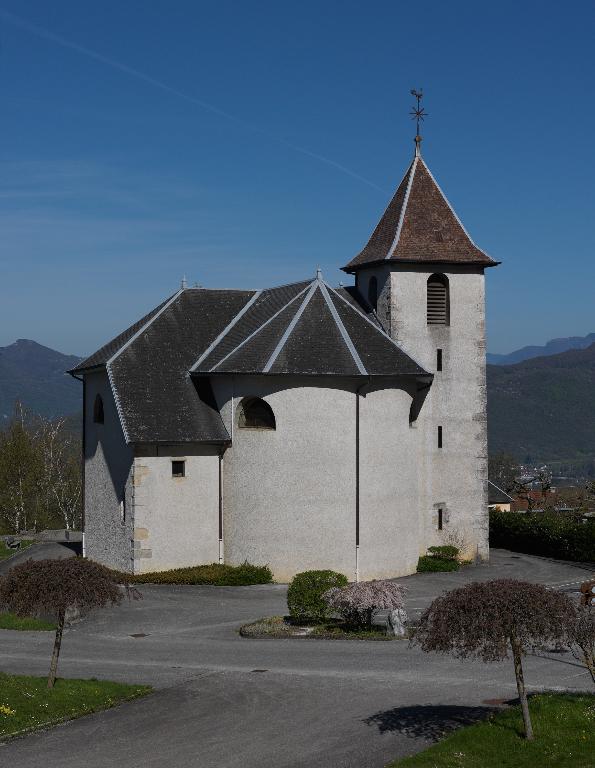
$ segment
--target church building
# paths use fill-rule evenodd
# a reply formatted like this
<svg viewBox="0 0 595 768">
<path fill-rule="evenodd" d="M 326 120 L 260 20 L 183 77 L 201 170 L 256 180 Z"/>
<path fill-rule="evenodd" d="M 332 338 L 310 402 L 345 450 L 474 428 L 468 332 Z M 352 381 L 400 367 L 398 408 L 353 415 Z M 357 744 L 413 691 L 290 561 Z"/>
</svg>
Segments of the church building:
<svg viewBox="0 0 595 768">
<path fill-rule="evenodd" d="M 268 564 L 279 582 L 307 569 L 333 569 L 356 581 L 410 575 L 429 546 L 458 541 L 469 559 L 488 557 L 488 528 L 484 269 L 498 264 L 474 244 L 420 154 L 418 136 L 414 158 L 364 249 L 342 269 L 355 277 L 355 285 L 336 288 L 326 283 L 320 271 L 300 282 L 258 290 L 183 287 L 70 372 L 84 383 L 84 527 L 86 556 L 132 574 L 214 562 Z"/>
</svg>

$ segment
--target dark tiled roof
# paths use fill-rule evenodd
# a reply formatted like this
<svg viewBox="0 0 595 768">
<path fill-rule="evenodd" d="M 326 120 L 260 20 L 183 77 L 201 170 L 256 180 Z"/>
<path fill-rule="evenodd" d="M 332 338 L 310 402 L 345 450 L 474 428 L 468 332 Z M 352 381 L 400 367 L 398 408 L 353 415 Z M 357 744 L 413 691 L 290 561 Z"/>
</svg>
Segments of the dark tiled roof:
<svg viewBox="0 0 595 768">
<path fill-rule="evenodd" d="M 490 481 L 488 481 L 488 505 L 501 504 L 511 504 L 514 500 L 513 498 L 500 488 Z"/>
<path fill-rule="evenodd" d="M 95 367 L 105 365 L 110 358 L 126 343 L 170 301 L 173 295 L 156 307 L 143 317 L 91 355 L 83 360 L 69 372 L 74 373 Z"/>
<path fill-rule="evenodd" d="M 227 441 L 229 437 L 219 413 L 204 390 L 199 393 L 188 373 L 190 367 L 244 307 L 253 295 L 253 291 L 186 289 L 129 345 L 110 363 L 110 376 L 128 442 L 174 442 Z"/>
<path fill-rule="evenodd" d="M 364 249 L 342 269 L 348 272 L 357 271 L 361 266 L 386 261 L 422 263 L 471 264 L 487 267 L 498 264 L 474 244 L 442 192 L 422 158 L 416 156 Z"/>
<path fill-rule="evenodd" d="M 192 372 L 204 374 L 247 373 L 310 375 L 370 376 L 383 375 L 427 375 L 425 371 L 414 361 L 374 322 L 365 315 L 352 295 L 346 296 L 344 291 L 336 291 L 319 278 L 312 281 L 296 284 L 291 291 L 286 287 L 283 297 L 266 295 L 281 290 L 263 291 L 244 315 L 216 345 L 192 367 Z M 261 325 L 256 325 L 254 315 L 258 311 Z M 263 304 L 270 307 L 268 314 L 262 311 Z"/>
</svg>

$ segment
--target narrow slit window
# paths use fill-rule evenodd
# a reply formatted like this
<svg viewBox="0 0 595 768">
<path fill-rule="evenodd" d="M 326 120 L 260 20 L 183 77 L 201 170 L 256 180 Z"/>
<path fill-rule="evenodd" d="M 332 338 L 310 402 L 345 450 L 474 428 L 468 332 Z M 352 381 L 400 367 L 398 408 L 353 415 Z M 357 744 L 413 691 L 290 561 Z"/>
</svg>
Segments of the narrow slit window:
<svg viewBox="0 0 595 768">
<path fill-rule="evenodd" d="M 172 460 L 172 477 L 177 478 L 181 478 L 185 477 L 185 460 Z"/>
<path fill-rule="evenodd" d="M 120 502 L 119 506 L 120 518 L 120 522 L 123 526 L 124 525 L 126 521 L 126 504 L 125 497 L 124 495 Z"/>
<path fill-rule="evenodd" d="M 437 526 L 438 530 L 442 530 L 443 528 L 443 509 L 439 507 L 438 511 Z"/>
<path fill-rule="evenodd" d="M 93 412 L 93 419 L 94 423 L 100 424 L 104 424 L 104 410 L 103 401 L 100 395 L 97 394 L 94 401 Z"/>
<path fill-rule="evenodd" d="M 449 289 L 448 278 L 442 274 L 434 274 L 429 277 L 427 283 L 427 325 L 449 325 Z"/>
<path fill-rule="evenodd" d="M 443 445 L 443 430 L 442 426 L 438 426 L 437 432 L 437 436 L 438 448 L 442 449 Z"/>
<path fill-rule="evenodd" d="M 441 348 L 437 348 L 436 361 L 436 369 L 438 372 L 442 371 L 443 367 L 443 352 Z"/>
</svg>

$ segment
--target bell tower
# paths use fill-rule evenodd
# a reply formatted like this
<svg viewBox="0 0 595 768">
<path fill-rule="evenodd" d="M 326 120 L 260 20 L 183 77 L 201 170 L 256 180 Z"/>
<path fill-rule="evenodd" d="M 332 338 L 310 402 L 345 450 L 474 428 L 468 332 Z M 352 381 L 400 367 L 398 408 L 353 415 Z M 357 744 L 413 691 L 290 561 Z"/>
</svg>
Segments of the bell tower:
<svg viewBox="0 0 595 768">
<path fill-rule="evenodd" d="M 460 542 L 467 558 L 488 556 L 486 383 L 485 372 L 485 303 L 484 270 L 498 264 L 475 245 L 421 156 L 419 121 L 425 115 L 418 105 L 421 93 L 412 92 L 419 100 L 414 116 L 418 121 L 414 158 L 364 249 L 342 269 L 355 275 L 357 290 L 374 308 L 380 322 L 396 342 L 428 371 L 434 373 L 434 379 L 419 414 L 413 414 L 410 428 L 418 431 L 418 508 L 421 551 L 433 544 Z"/>
</svg>

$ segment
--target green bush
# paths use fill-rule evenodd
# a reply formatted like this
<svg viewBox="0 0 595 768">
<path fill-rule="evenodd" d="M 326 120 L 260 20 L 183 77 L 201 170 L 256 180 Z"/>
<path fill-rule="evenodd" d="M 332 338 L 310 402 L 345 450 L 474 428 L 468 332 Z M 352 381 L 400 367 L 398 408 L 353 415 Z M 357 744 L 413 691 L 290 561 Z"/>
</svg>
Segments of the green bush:
<svg viewBox="0 0 595 768">
<path fill-rule="evenodd" d="M 432 546 L 428 548 L 429 555 L 439 558 L 449 560 L 457 560 L 460 552 L 458 548 L 454 546 L 448 545 L 444 545 L 442 546 Z"/>
<path fill-rule="evenodd" d="M 174 569 L 165 571 L 131 575 L 132 574 L 121 574 L 122 580 L 129 583 L 174 584 L 228 586 L 236 586 L 260 584 L 267 584 L 272 582 L 272 574 L 268 565 L 258 566 L 246 562 L 238 566 L 217 563 Z"/>
<path fill-rule="evenodd" d="M 323 594 L 333 587 L 343 587 L 349 583 L 345 575 L 329 570 L 313 570 L 300 573 L 295 576 L 288 587 L 287 600 L 289 612 L 292 618 L 300 620 L 308 620 L 325 621 L 329 616 L 329 609 L 326 602 L 322 598 Z"/>
<path fill-rule="evenodd" d="M 584 521 L 578 513 L 539 512 L 523 513 L 490 511 L 490 545 L 524 553 L 574 561 L 591 562 L 595 560 L 595 521 Z"/>
<path fill-rule="evenodd" d="M 417 572 L 440 572 L 457 571 L 459 568 L 458 560 L 442 558 L 430 555 L 429 555 L 419 557 L 417 568 Z"/>
</svg>

